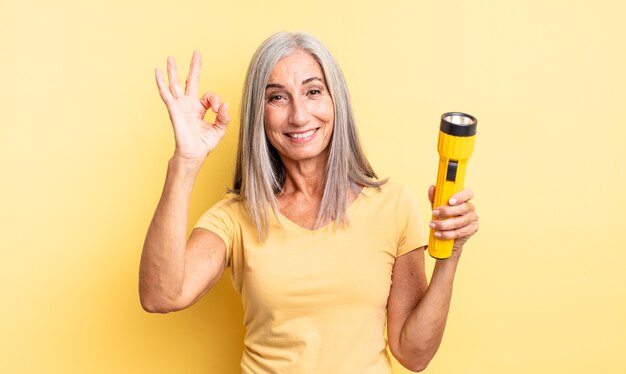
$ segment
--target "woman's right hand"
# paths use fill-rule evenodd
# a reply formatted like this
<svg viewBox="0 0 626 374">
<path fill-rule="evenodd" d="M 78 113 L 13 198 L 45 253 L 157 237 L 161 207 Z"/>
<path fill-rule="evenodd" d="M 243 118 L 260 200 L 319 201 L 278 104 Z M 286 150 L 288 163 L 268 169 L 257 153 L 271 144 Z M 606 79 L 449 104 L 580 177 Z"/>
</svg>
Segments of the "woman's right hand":
<svg viewBox="0 0 626 374">
<path fill-rule="evenodd" d="M 201 61 L 201 55 L 198 51 L 194 51 L 184 91 L 179 82 L 176 61 L 170 56 L 167 60 L 168 86 L 160 69 L 155 69 L 155 76 L 160 95 L 167 108 L 174 131 L 176 147 L 174 157 L 197 166 L 199 168 L 210 152 L 214 150 L 224 135 L 230 118 L 228 111 L 228 103 L 221 103 L 219 96 L 208 92 L 198 99 L 198 91 Z M 203 119 L 210 108 L 216 114 L 215 122 L 211 123 Z"/>
</svg>

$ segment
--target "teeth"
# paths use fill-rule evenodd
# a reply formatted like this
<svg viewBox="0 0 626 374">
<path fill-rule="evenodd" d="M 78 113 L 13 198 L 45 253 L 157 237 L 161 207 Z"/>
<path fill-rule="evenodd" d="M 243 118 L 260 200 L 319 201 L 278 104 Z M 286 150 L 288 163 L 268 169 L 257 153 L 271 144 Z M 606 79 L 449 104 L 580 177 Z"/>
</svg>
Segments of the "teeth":
<svg viewBox="0 0 626 374">
<path fill-rule="evenodd" d="M 290 137 L 296 139 L 300 139 L 305 138 L 312 135 L 316 130 L 317 129 L 314 129 L 303 133 L 291 134 L 286 134 Z"/>
</svg>

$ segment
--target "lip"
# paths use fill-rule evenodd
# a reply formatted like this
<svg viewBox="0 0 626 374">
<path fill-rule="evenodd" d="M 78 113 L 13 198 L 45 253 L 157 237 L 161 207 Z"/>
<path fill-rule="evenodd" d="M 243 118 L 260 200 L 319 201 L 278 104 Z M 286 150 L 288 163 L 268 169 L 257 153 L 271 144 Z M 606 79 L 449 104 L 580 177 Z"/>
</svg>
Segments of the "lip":
<svg viewBox="0 0 626 374">
<path fill-rule="evenodd" d="M 313 139 L 316 135 L 320 129 L 319 127 L 302 131 L 284 133 L 285 136 L 291 141 L 297 143 L 305 143 Z M 312 133 L 311 134 L 305 137 L 297 138 L 292 137 L 291 135 L 296 135 L 309 133 L 310 132 Z"/>
</svg>

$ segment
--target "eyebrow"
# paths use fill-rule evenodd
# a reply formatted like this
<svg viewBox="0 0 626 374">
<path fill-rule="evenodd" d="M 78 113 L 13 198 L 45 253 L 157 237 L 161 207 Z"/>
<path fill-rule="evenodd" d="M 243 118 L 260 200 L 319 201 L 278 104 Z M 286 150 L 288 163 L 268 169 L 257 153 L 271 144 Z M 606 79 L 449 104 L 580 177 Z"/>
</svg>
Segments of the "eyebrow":
<svg viewBox="0 0 626 374">
<path fill-rule="evenodd" d="M 316 77 L 314 77 L 316 76 L 305 79 L 306 80 L 302 81 L 302 85 L 308 84 L 309 83 L 313 81 L 319 81 L 323 83 L 324 83 L 324 80 L 322 78 Z M 278 88 L 283 89 L 284 87 L 283 85 L 276 83 L 269 83 L 266 85 L 266 89 L 271 88 Z"/>
</svg>

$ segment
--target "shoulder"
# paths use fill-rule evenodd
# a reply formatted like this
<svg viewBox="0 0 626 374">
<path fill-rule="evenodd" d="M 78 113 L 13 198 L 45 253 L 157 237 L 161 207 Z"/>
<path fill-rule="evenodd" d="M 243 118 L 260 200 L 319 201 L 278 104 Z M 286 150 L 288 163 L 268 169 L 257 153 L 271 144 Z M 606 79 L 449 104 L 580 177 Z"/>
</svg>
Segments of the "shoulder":
<svg viewBox="0 0 626 374">
<path fill-rule="evenodd" d="M 363 195 L 369 198 L 372 197 L 377 199 L 386 201 L 388 203 L 401 201 L 405 199 L 414 197 L 413 191 L 408 187 L 404 185 L 397 183 L 393 181 L 388 181 L 379 187 L 364 187 L 362 191 Z"/>
<path fill-rule="evenodd" d="M 232 224 L 240 221 L 245 215 L 245 205 L 238 195 L 230 192 L 224 195 L 222 199 L 213 204 L 200 218 L 200 223 L 205 223 L 209 221 L 215 221 L 228 222 Z"/>
<path fill-rule="evenodd" d="M 247 217 L 247 210 L 245 202 L 240 195 L 231 192 L 227 192 L 219 201 L 209 208 L 208 212 L 212 212 L 216 213 L 220 212 L 225 213 L 231 216 L 236 219 Z"/>
<path fill-rule="evenodd" d="M 243 205 L 239 195 L 229 192 L 222 197 L 222 199 L 215 203 L 210 209 L 213 210 L 229 210 L 236 209 L 239 205 Z"/>
<path fill-rule="evenodd" d="M 366 212 L 370 215 L 373 211 L 378 216 L 394 217 L 399 215 L 403 216 L 408 211 L 418 210 L 418 199 L 410 188 L 401 184 L 390 181 L 378 187 L 364 187 L 361 192 L 354 209 L 363 209 L 360 213 Z"/>
</svg>

